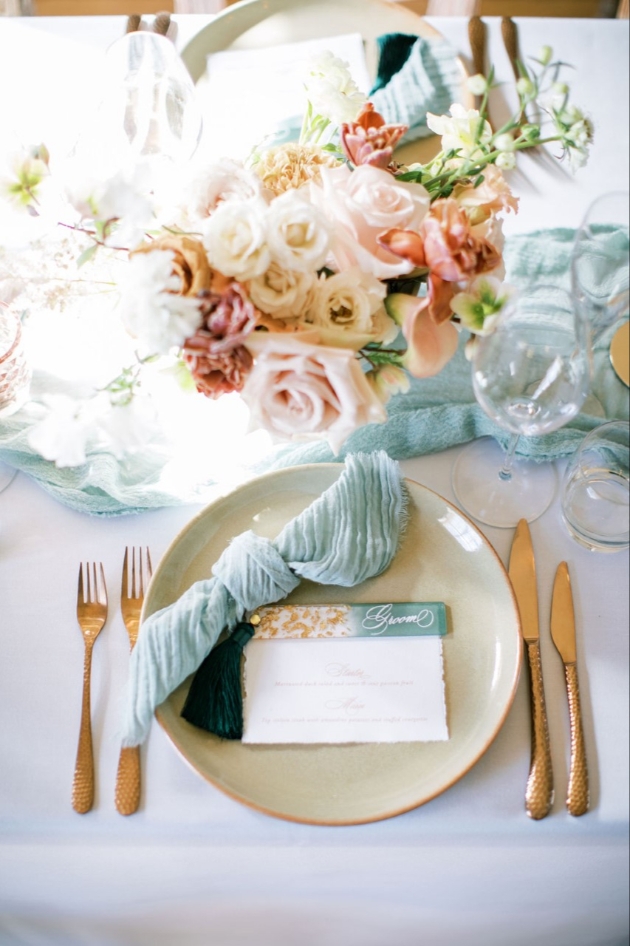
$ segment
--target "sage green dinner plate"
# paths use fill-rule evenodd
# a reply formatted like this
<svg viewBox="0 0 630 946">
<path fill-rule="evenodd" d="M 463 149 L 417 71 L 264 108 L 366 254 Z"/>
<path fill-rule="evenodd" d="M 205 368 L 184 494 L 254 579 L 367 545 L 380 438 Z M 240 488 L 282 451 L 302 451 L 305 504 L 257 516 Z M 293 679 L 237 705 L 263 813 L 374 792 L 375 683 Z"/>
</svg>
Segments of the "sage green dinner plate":
<svg viewBox="0 0 630 946">
<path fill-rule="evenodd" d="M 372 76 L 376 75 L 377 57 L 376 37 L 388 33 L 397 32 L 421 36 L 428 40 L 443 40 L 442 35 L 422 18 L 399 4 L 381 0 L 242 0 L 219 14 L 188 42 L 180 54 L 196 84 L 205 74 L 207 55 L 227 49 L 251 49 L 359 32 L 364 39 L 368 68 Z M 440 139 L 434 135 L 396 149 L 396 158 L 400 163 L 427 162 L 440 151 Z M 462 60 L 458 59 L 462 75 L 461 103 L 473 108 L 473 100 L 466 86 L 467 70 Z"/>
<path fill-rule="evenodd" d="M 200 775 L 238 801 L 276 817 L 313 824 L 344 825 L 381 820 L 420 806 L 449 788 L 470 769 L 490 745 L 503 724 L 515 694 L 520 669 L 521 645 L 519 616 L 509 579 L 493 548 L 473 524 L 441 496 L 409 480 L 410 519 L 396 559 L 385 573 L 350 590 L 304 582 L 287 600 L 302 603 L 351 603 L 393 601 L 445 601 L 449 616 L 449 629 L 444 641 L 445 690 L 450 737 L 447 742 L 423 743 L 302 746 L 252 746 L 220 739 L 187 723 L 179 716 L 191 681 L 186 681 L 158 709 L 157 718 L 177 750 Z M 144 617 L 173 602 L 195 581 L 209 577 L 213 565 L 234 536 L 248 529 L 271 538 L 337 479 L 343 466 L 339 464 L 322 464 L 290 468 L 255 479 L 205 508 L 173 541 L 155 573 L 145 601 Z"/>
</svg>

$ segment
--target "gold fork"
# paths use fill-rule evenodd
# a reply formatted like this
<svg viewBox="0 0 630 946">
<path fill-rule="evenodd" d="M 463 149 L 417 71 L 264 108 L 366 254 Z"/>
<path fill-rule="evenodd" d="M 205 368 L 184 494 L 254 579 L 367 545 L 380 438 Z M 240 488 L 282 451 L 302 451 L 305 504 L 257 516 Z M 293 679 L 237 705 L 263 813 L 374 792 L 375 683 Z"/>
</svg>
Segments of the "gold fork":
<svg viewBox="0 0 630 946">
<path fill-rule="evenodd" d="M 149 548 L 145 549 L 145 561 L 143 565 L 142 549 L 133 547 L 129 556 L 129 548 L 126 548 L 123 565 L 121 596 L 121 608 L 124 622 L 128 633 L 131 651 L 136 644 L 140 623 L 140 618 L 146 586 L 152 574 L 152 568 Z M 120 753 L 116 785 L 115 802 L 118 812 L 123 815 L 131 815 L 139 808 L 141 785 L 140 746 L 131 748 L 122 748 Z M 129 560 L 131 556 L 131 574 L 129 570 Z"/>
<path fill-rule="evenodd" d="M 80 732 L 72 791 L 72 803 L 74 810 L 80 813 L 86 813 L 92 808 L 94 797 L 94 766 L 91 725 L 91 699 L 90 688 L 92 653 L 94 642 L 105 624 L 107 616 L 107 593 L 102 563 L 99 564 L 100 581 L 96 563 L 86 563 L 85 568 L 86 579 L 84 584 L 84 565 L 80 565 L 78 583 L 77 606 L 77 618 L 84 640 L 84 661 L 82 706 Z"/>
</svg>

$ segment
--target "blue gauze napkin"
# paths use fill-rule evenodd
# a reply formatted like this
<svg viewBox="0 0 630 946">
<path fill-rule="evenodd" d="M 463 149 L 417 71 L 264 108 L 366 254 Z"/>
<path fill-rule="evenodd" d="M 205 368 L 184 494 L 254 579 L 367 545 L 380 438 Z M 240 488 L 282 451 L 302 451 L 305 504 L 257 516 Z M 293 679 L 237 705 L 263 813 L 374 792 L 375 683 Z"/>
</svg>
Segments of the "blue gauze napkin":
<svg viewBox="0 0 630 946">
<path fill-rule="evenodd" d="M 289 522 L 273 541 L 247 531 L 234 539 L 212 568 L 214 577 L 196 583 L 174 603 L 150 616 L 143 625 L 131 657 L 127 704 L 122 741 L 127 746 L 139 745 L 146 737 L 155 708 L 181 683 L 200 666 L 225 628 L 233 628 L 247 612 L 285 598 L 302 580 L 351 587 L 386 570 L 395 555 L 406 519 L 406 493 L 398 465 L 382 452 L 349 456 L 338 480 L 296 518 Z"/>
<path fill-rule="evenodd" d="M 379 62 L 377 79 L 369 97 L 375 108 L 388 122 L 408 125 L 409 129 L 402 142 L 410 142 L 432 134 L 427 125 L 427 111 L 440 115 L 448 112 L 452 103 L 461 101 L 462 73 L 455 50 L 449 43 L 440 39 L 427 40 L 421 37 L 398 34 L 387 34 L 378 38 Z"/>
<path fill-rule="evenodd" d="M 203 500 L 160 488 L 160 473 L 166 462 L 163 452 L 149 448 L 122 461 L 103 450 L 90 452 L 87 463 L 77 468 L 58 469 L 33 451 L 27 440 L 32 417 L 25 408 L 0 422 L 0 458 L 28 474 L 62 504 L 91 515 L 115 516 Z M 395 460 L 437 452 L 488 434 L 505 445 L 510 436 L 490 420 L 475 401 L 471 379 L 471 368 L 462 351 L 467 336 L 464 332 L 458 353 L 436 378 L 412 381 L 409 392 L 393 399 L 388 406 L 388 422 L 358 430 L 349 440 L 341 453 L 385 449 Z M 604 408 L 605 418 L 580 414 L 557 432 L 540 437 L 520 438 L 517 454 L 544 462 L 572 455 L 584 435 L 606 420 L 629 420 L 628 390 L 614 373 L 609 360 L 610 334 L 602 336 L 595 348 L 593 392 Z M 570 262 L 575 230 L 561 228 L 508 237 L 504 250 L 507 281 L 521 289 L 541 281 L 570 289 Z M 325 442 L 285 446 L 275 450 L 264 464 L 251 470 L 251 474 L 301 463 L 338 461 Z M 35 376 L 32 392 L 37 406 L 42 395 L 52 389 L 53 377 Z M 627 248 L 627 230 L 622 243 Z"/>
</svg>

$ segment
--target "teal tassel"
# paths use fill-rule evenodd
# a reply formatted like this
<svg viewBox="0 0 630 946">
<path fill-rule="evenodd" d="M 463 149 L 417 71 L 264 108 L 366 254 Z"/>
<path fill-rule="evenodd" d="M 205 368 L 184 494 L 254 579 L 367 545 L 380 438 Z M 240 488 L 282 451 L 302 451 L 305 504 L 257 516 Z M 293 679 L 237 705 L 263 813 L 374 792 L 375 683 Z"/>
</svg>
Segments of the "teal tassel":
<svg viewBox="0 0 630 946">
<path fill-rule="evenodd" d="M 412 49 L 418 40 L 418 36 L 397 33 L 378 36 L 377 42 L 379 57 L 376 80 L 373 87 L 370 91 L 370 96 L 388 85 L 390 81 L 403 67 L 411 54 Z"/>
<path fill-rule="evenodd" d="M 244 647 L 254 634 L 254 627 L 247 623 L 239 623 L 228 638 L 211 650 L 198 669 L 193 679 L 181 716 L 192 724 L 225 739 L 240 740 L 243 733 L 243 704 L 241 674 L 241 659 Z"/>
</svg>

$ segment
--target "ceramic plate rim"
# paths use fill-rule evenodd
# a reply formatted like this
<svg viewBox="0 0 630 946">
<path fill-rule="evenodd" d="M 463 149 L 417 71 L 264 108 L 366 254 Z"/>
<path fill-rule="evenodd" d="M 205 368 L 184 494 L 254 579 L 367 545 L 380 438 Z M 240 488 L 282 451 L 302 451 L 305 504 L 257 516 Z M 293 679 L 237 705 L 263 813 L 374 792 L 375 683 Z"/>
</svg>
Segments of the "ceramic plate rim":
<svg viewBox="0 0 630 946">
<path fill-rule="evenodd" d="M 218 24 L 219 28 L 232 20 L 238 21 L 247 15 L 248 10 L 263 5 L 267 7 L 291 2 L 295 5 L 307 6 L 315 0 L 241 0 L 221 11 L 207 24 L 187 42 L 180 54 L 195 83 L 199 80 L 203 72 L 196 74 L 197 70 L 192 70 L 188 60 L 198 55 L 197 47 L 203 47 L 208 36 L 212 36 Z M 443 35 L 423 17 L 403 7 L 405 15 L 408 14 L 410 22 L 417 21 L 422 23 L 422 31 L 417 34 L 426 38 L 443 39 Z M 369 0 L 376 6 L 381 6 L 385 9 L 390 5 L 388 0 Z M 241 31 L 238 36 L 262 22 L 266 18 L 264 14 L 256 23 Z M 468 74 L 460 57 L 457 58 L 464 75 Z M 281 11 L 272 10 L 267 16 L 274 14 Z"/>
<path fill-rule="evenodd" d="M 508 694 L 502 711 L 496 721 L 494 727 L 476 753 L 458 773 L 434 791 L 418 800 L 392 810 L 382 811 L 368 817 L 334 819 L 312 818 L 279 811 L 243 797 L 211 776 L 201 766 L 188 756 L 177 735 L 171 731 L 161 706 L 156 709 L 155 717 L 176 752 L 193 771 L 228 797 L 250 809 L 284 821 L 310 825 L 338 827 L 372 823 L 388 819 L 419 808 L 447 791 L 467 774 L 486 753 L 500 732 L 513 704 L 518 687 L 523 659 L 522 635 L 518 605 L 506 568 L 492 544 L 475 523 L 454 504 L 437 492 L 410 477 L 405 477 L 405 481 L 438 499 L 468 523 L 480 537 L 485 548 L 495 561 L 503 578 L 512 603 L 515 618 L 516 658 L 508 685 Z M 141 621 L 145 619 L 151 603 L 151 588 L 158 585 L 161 572 L 177 547 L 202 519 L 212 515 L 214 509 L 227 501 L 240 491 L 260 483 L 293 473 L 321 472 L 326 469 L 343 469 L 343 463 L 314 463 L 282 468 L 258 476 L 241 484 L 230 492 L 222 495 L 200 510 L 177 534 L 166 549 L 154 574 L 143 607 Z"/>
</svg>

